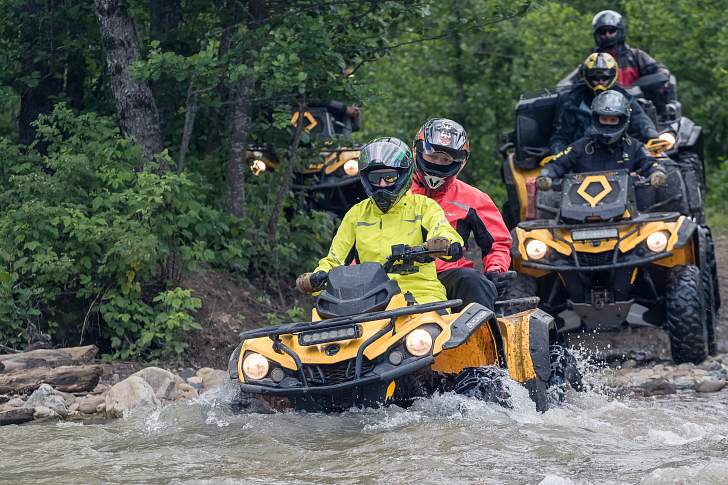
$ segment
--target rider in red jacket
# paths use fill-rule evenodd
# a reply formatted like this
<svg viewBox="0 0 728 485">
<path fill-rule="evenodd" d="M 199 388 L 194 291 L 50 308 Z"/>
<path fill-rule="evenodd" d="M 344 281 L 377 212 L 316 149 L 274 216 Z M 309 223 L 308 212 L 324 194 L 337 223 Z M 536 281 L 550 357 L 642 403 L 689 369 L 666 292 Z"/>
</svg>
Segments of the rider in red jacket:
<svg viewBox="0 0 728 485">
<path fill-rule="evenodd" d="M 469 156 L 469 142 L 467 133 L 459 123 L 447 119 L 435 118 L 426 122 L 418 133 L 414 141 L 414 150 L 416 169 L 411 189 L 413 193 L 427 196 L 435 200 L 443 209 L 448 220 L 461 236 L 467 245 L 471 234 L 481 250 L 484 270 L 489 279 L 473 268 L 473 262 L 463 258 L 455 262 L 436 261 L 437 274 L 447 291 L 448 298 L 458 298 L 463 300 L 463 305 L 473 302 L 478 302 L 489 308 L 493 309 L 497 294 L 495 286 L 491 279 L 498 280 L 497 274 L 508 270 L 510 262 L 511 237 L 499 210 L 487 194 L 457 179 L 459 173 L 465 165 Z"/>
</svg>

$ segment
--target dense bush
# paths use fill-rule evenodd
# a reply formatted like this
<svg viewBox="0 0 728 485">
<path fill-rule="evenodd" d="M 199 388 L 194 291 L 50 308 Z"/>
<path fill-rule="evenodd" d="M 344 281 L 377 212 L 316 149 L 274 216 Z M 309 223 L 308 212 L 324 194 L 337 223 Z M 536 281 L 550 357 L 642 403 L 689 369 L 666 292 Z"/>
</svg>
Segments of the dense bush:
<svg viewBox="0 0 728 485">
<path fill-rule="evenodd" d="M 294 218 L 290 227 L 286 227 L 279 248 L 266 247 L 265 239 L 251 221 L 234 219 L 205 204 L 202 183 L 171 172 L 157 174 L 152 166 L 143 171 L 135 171 L 140 154 L 139 148 L 120 136 L 114 123 L 93 114 L 77 115 L 61 104 L 52 114 L 37 121 L 38 141 L 27 150 L 6 140 L 0 140 L 0 179 L 5 189 L 0 197 L 0 257 L 4 266 L 0 273 L 0 340 L 7 344 L 20 347 L 38 332 L 54 333 L 57 341 L 75 344 L 85 338 L 99 341 L 116 357 L 154 356 L 184 351 L 183 332 L 199 327 L 190 314 L 200 306 L 200 300 L 176 285 L 180 272 L 201 261 L 245 275 L 249 271 L 271 275 L 265 263 L 276 250 L 280 261 L 279 275 L 292 275 L 313 263 L 309 254 L 299 254 L 296 248 L 309 247 L 306 234 L 311 226 L 317 231 L 311 242 L 328 241 L 331 223 L 326 217 Z"/>
</svg>

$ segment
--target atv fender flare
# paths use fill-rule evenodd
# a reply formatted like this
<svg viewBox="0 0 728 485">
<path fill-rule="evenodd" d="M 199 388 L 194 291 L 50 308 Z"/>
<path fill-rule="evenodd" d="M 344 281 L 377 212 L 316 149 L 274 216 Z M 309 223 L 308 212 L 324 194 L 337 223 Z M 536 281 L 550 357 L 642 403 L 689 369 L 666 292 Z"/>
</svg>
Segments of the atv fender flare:
<svg viewBox="0 0 728 485">
<path fill-rule="evenodd" d="M 695 222 L 685 217 L 682 224 L 678 230 L 678 236 L 677 240 L 675 244 L 675 248 L 679 248 L 683 247 L 690 242 L 691 239 L 696 233 L 698 226 Z"/>
<path fill-rule="evenodd" d="M 495 318 L 495 315 L 493 311 L 478 303 L 471 303 L 460 315 L 453 323 L 451 329 L 451 337 L 442 346 L 443 350 L 454 348 L 464 343 L 472 334 L 476 330 L 485 322 Z"/>
<path fill-rule="evenodd" d="M 529 329 L 529 349 L 535 373 L 539 379 L 545 382 L 549 381 L 551 370 L 549 336 L 555 321 L 551 315 L 537 308 L 530 316 Z"/>
<path fill-rule="evenodd" d="M 232 353 L 229 360 L 228 365 L 228 370 L 229 376 L 232 381 L 237 382 L 238 380 L 238 371 L 237 366 L 242 346 L 244 342 L 243 340 L 236 348 Z"/>
</svg>

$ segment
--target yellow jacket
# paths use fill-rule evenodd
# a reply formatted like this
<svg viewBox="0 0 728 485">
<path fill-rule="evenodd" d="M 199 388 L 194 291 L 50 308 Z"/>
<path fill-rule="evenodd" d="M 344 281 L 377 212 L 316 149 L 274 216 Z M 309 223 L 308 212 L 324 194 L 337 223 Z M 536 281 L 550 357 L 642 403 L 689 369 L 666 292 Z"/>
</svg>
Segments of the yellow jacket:
<svg viewBox="0 0 728 485">
<path fill-rule="evenodd" d="M 383 263 L 391 253 L 391 245 L 404 244 L 411 246 L 421 245 L 425 240 L 437 236 L 444 236 L 452 242 L 463 244 L 463 240 L 448 222 L 441 207 L 434 200 L 424 196 L 406 193 L 399 202 L 386 213 L 382 213 L 380 209 L 368 198 L 352 207 L 346 214 L 334 237 L 328 254 L 319 261 L 319 265 L 314 271 L 327 271 L 334 267 L 349 263 L 355 254 L 358 262 L 376 262 Z M 434 262 L 429 263 L 415 263 L 419 268 L 418 272 L 408 275 L 390 274 L 390 278 L 397 281 L 403 293 L 410 291 L 419 304 L 446 300 L 446 290 L 438 280 Z"/>
</svg>

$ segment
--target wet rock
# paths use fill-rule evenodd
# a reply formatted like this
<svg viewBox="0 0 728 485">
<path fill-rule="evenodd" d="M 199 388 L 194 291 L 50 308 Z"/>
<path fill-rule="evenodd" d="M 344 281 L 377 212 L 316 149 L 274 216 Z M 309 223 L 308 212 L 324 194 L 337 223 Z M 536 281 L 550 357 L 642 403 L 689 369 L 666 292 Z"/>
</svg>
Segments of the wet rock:
<svg viewBox="0 0 728 485">
<path fill-rule="evenodd" d="M 671 381 L 675 388 L 682 390 L 688 389 L 692 389 L 695 385 L 696 381 L 692 376 L 688 375 L 684 375 L 673 379 Z"/>
<path fill-rule="evenodd" d="M 77 401 L 70 405 L 68 409 L 69 415 L 72 415 L 78 412 L 79 406 L 79 402 Z"/>
<path fill-rule="evenodd" d="M 196 373 L 195 369 L 191 368 L 181 368 L 183 369 L 179 369 L 178 374 L 183 380 L 185 380 L 195 375 L 196 375 Z"/>
<path fill-rule="evenodd" d="M 105 402 L 101 402 L 97 407 L 96 409 L 96 413 L 102 413 L 104 412 L 106 408 L 106 404 Z"/>
<path fill-rule="evenodd" d="M 160 402 L 155 393 L 153 388 L 142 378 L 138 376 L 130 376 L 130 377 L 112 386 L 105 397 L 105 408 L 106 414 L 110 417 L 122 417 L 125 412 L 140 407 L 149 406 L 160 407 Z"/>
<path fill-rule="evenodd" d="M 198 397 L 198 392 L 194 387 L 187 383 L 181 383 L 177 385 L 177 389 L 176 400 L 185 400 L 194 399 Z"/>
<path fill-rule="evenodd" d="M 726 381 L 722 379 L 719 380 L 715 379 L 707 379 L 698 383 L 695 387 L 695 391 L 699 393 L 710 393 L 717 392 L 723 389 L 726 385 Z"/>
<path fill-rule="evenodd" d="M 12 407 L 22 407 L 25 405 L 25 401 L 21 398 L 17 397 L 11 399 L 7 402 L 7 406 Z"/>
<path fill-rule="evenodd" d="M 38 420 L 56 418 L 60 417 L 58 413 L 54 410 L 45 406 L 36 406 L 33 410 L 33 419 Z"/>
<path fill-rule="evenodd" d="M 672 383 L 662 377 L 657 379 L 652 379 L 646 382 L 639 386 L 640 390 L 644 396 L 652 396 L 674 394 L 676 391 L 676 387 Z"/>
<path fill-rule="evenodd" d="M 109 385 L 99 383 L 90 393 L 93 394 L 102 394 L 106 392 L 107 392 L 110 387 Z"/>
<path fill-rule="evenodd" d="M 144 379 L 152 388 L 155 394 L 158 399 L 173 400 L 176 398 L 176 394 L 177 376 L 169 371 L 156 367 L 146 367 L 132 375 Z"/>
<path fill-rule="evenodd" d="M 5 404 L 7 402 L 11 399 L 11 396 L 7 395 L 0 395 L 0 405 L 3 404 Z"/>
<path fill-rule="evenodd" d="M 68 405 L 64 396 L 48 384 L 42 384 L 38 389 L 34 391 L 28 399 L 25 404 L 26 407 L 35 408 L 36 410 L 40 408 L 47 408 L 51 410 L 60 417 L 65 417 L 69 414 Z"/>
<path fill-rule="evenodd" d="M 622 365 L 623 368 L 626 369 L 631 369 L 636 367 L 637 365 L 637 361 L 634 359 L 627 359 Z"/>
<path fill-rule="evenodd" d="M 202 385 L 203 381 L 201 377 L 197 376 L 193 376 L 187 379 L 187 383 L 197 390 L 198 392 L 202 390 Z"/>
<path fill-rule="evenodd" d="M 88 414 L 93 414 L 97 412 L 97 408 L 100 404 L 105 403 L 105 396 L 99 395 L 88 395 L 78 403 L 78 409 L 81 413 Z"/>
<path fill-rule="evenodd" d="M 6 405 L 0 408 L 0 426 L 15 424 L 20 424 L 34 420 L 34 409 L 25 407 L 10 407 Z"/>
<path fill-rule="evenodd" d="M 213 369 L 212 371 L 205 374 L 202 378 L 202 382 L 203 392 L 209 391 L 213 389 L 219 388 L 224 386 L 227 381 L 229 380 L 228 373 L 222 370 Z"/>
</svg>

